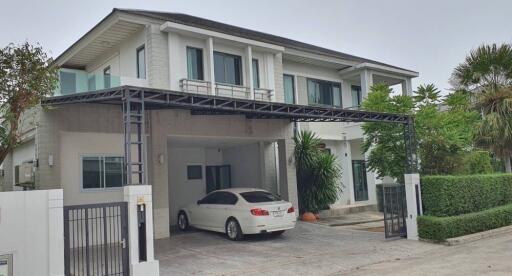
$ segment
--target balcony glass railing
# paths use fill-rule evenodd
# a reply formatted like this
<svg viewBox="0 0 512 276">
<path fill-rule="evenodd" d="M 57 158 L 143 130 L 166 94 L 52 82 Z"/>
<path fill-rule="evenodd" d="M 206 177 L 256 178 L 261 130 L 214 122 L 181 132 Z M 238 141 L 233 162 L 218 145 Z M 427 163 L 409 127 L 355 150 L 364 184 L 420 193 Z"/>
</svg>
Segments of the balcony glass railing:
<svg viewBox="0 0 512 276">
<path fill-rule="evenodd" d="M 234 98 L 249 99 L 251 98 L 251 92 L 249 87 L 228 84 L 220 83 L 215 83 L 215 95 Z M 180 87 L 182 92 L 201 94 L 207 95 L 208 94 L 214 94 L 212 91 L 211 82 L 202 80 L 180 79 Z M 254 88 L 254 99 L 261 101 L 271 101 L 274 92 L 270 89 L 260 88 Z"/>
<path fill-rule="evenodd" d="M 123 85 L 146 86 L 147 84 L 146 80 L 130 77 L 126 77 L 104 74 L 101 73 L 93 74 L 80 70 L 68 69 L 61 69 L 59 73 L 59 82 L 54 94 L 55 96 L 94 91 L 116 87 Z"/>
</svg>

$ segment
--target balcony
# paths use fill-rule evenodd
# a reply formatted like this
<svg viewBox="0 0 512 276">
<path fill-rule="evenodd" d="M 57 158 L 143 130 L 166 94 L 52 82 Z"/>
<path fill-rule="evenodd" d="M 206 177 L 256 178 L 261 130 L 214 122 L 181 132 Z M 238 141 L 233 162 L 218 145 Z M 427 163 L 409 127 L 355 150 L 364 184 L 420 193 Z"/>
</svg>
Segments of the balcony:
<svg viewBox="0 0 512 276">
<path fill-rule="evenodd" d="M 61 69 L 59 73 L 59 82 L 54 94 L 55 96 L 94 91 L 125 85 L 139 86 L 143 87 L 147 87 L 147 80 L 131 77 L 110 75 L 101 73 L 92 74 L 82 70 L 68 69 Z"/>
<path fill-rule="evenodd" d="M 235 98 L 247 99 L 251 99 L 251 91 L 250 87 L 242 86 L 220 83 L 215 83 L 214 93 L 212 93 L 212 87 L 211 82 L 202 80 L 180 79 L 180 88 L 182 92 L 208 95 L 206 94 L 214 94 L 219 96 Z M 272 101 L 273 92 L 271 89 L 261 88 L 254 88 L 254 100 L 263 101 Z"/>
</svg>

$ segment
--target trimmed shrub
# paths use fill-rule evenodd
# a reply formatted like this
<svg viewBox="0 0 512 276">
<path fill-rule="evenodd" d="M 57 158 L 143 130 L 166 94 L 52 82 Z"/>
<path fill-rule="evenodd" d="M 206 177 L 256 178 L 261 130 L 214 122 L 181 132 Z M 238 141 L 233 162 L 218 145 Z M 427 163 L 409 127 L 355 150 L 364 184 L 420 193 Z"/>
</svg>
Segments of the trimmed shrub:
<svg viewBox="0 0 512 276">
<path fill-rule="evenodd" d="M 498 206 L 506 205 L 512 203 L 512 174 L 496 174 L 492 175 L 445 176 L 427 176 L 421 178 L 422 201 L 425 215 L 437 216 L 439 217 L 452 216 L 481 211 Z"/>
<path fill-rule="evenodd" d="M 497 228 L 509 225 L 512 225 L 512 204 L 502 206 L 474 213 L 471 213 L 457 216 L 445 217 L 421 216 L 417 218 L 419 237 L 421 238 L 439 241 L 443 241 L 449 238 L 457 237 Z"/>
</svg>

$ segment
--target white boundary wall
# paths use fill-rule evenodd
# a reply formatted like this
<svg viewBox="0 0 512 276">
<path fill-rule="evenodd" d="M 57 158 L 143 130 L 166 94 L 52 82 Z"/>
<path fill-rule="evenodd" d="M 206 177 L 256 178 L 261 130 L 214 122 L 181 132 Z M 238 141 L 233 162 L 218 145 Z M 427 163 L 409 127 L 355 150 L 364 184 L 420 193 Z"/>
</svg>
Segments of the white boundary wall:
<svg viewBox="0 0 512 276">
<path fill-rule="evenodd" d="M 63 224 L 63 192 L 61 188 L 54 190 L 0 192 L 0 255 L 13 254 L 13 275 L 20 276 L 43 275 L 64 275 L 64 247 Z"/>
</svg>

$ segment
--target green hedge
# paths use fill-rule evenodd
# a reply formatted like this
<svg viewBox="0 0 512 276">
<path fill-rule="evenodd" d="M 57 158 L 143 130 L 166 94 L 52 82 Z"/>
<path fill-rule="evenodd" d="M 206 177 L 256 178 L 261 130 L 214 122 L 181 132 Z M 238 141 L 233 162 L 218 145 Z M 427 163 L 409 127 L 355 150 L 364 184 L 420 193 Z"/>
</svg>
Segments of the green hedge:
<svg viewBox="0 0 512 276">
<path fill-rule="evenodd" d="M 418 230 L 420 238 L 439 241 L 443 241 L 450 238 L 466 235 L 510 225 L 512 225 L 512 204 L 502 206 L 486 210 L 479 212 L 449 217 L 420 216 L 417 220 L 418 224 Z"/>
<path fill-rule="evenodd" d="M 421 178 L 422 201 L 424 208 L 424 213 L 428 215 L 441 217 L 448 216 L 452 216 L 481 211 L 487 209 L 512 203 L 512 174 L 494 174 L 492 175 L 443 176 L 427 176 Z"/>
</svg>

